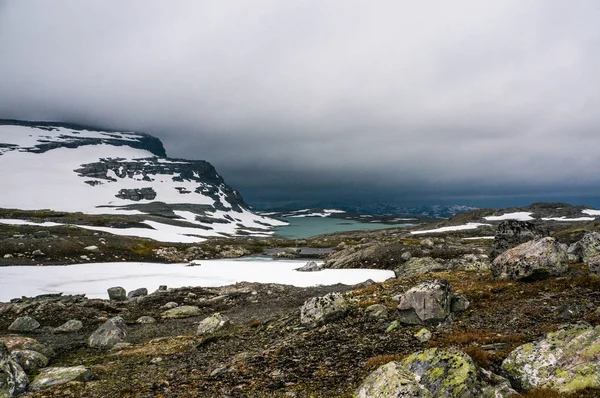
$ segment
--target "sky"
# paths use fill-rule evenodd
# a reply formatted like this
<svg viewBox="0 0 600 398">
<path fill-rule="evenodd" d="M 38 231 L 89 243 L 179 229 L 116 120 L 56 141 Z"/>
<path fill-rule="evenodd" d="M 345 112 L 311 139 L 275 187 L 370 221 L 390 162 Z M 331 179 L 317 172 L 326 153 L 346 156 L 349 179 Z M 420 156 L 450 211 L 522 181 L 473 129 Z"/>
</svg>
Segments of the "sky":
<svg viewBox="0 0 600 398">
<path fill-rule="evenodd" d="M 403 203 L 525 204 L 539 200 L 562 200 L 578 203 L 600 200 L 600 2 L 593 0 L 413 1 L 297 0 L 165 1 L 143 0 L 0 0 L 0 118 L 70 122 L 151 133 L 163 141 L 169 156 L 208 160 L 231 185 L 238 189 L 250 204 L 346 200 Z"/>
</svg>

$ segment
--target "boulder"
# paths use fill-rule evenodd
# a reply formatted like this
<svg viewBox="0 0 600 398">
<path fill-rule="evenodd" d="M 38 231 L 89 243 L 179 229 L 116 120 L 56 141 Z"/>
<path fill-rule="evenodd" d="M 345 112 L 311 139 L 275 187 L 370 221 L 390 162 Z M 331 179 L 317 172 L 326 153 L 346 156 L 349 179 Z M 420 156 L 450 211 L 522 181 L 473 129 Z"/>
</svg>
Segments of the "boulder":
<svg viewBox="0 0 600 398">
<path fill-rule="evenodd" d="M 16 361 L 21 367 L 24 371 L 29 372 L 35 372 L 39 369 L 43 368 L 47 366 L 49 361 L 47 357 L 40 353 L 35 351 L 27 350 L 13 350 L 10 354 L 12 359 Z"/>
<path fill-rule="evenodd" d="M 407 261 L 396 268 L 394 270 L 397 278 L 403 277 L 407 277 L 425 273 L 443 271 L 447 268 L 440 262 L 430 257 L 412 257 Z"/>
<path fill-rule="evenodd" d="M 32 317 L 28 316 L 18 317 L 9 327 L 8 330 L 14 332 L 31 332 L 39 328 L 40 324 Z"/>
<path fill-rule="evenodd" d="M 480 271 L 489 270 L 490 268 L 490 261 L 488 256 L 484 254 L 474 255 L 476 254 L 466 254 L 459 258 L 451 259 L 448 263 L 446 268 L 454 270 Z"/>
<path fill-rule="evenodd" d="M 167 302 L 167 303 L 160 307 L 160 309 L 167 310 L 169 310 L 175 308 L 179 306 L 179 304 L 175 302 Z"/>
<path fill-rule="evenodd" d="M 410 325 L 425 324 L 437 325 L 446 321 L 451 312 L 451 300 L 452 294 L 451 287 L 446 280 L 435 280 L 422 283 L 410 289 L 400 296 L 398 308 L 400 312 L 399 317 L 400 322 Z"/>
<path fill-rule="evenodd" d="M 93 246 L 88 246 L 83 249 L 87 251 L 90 252 L 99 252 L 100 250 L 98 246 L 92 245 Z"/>
<path fill-rule="evenodd" d="M 58 327 L 57 327 L 52 331 L 55 333 L 73 333 L 78 331 L 82 329 L 83 325 L 81 321 L 77 320 L 70 320 Z"/>
<path fill-rule="evenodd" d="M 433 396 L 426 388 L 419 383 L 415 374 L 409 371 L 397 362 L 389 362 L 369 374 L 355 393 L 355 398 L 376 398 L 415 397 L 424 397 L 428 398 Z"/>
<path fill-rule="evenodd" d="M 490 254 L 490 258 L 494 259 L 507 250 L 529 241 L 540 239 L 549 235 L 548 233 L 540 227 L 533 223 L 525 221 L 510 220 L 506 220 L 499 223 L 492 245 L 492 249 Z"/>
<path fill-rule="evenodd" d="M 219 313 L 215 313 L 201 321 L 197 329 L 196 335 L 212 334 L 229 326 L 230 322 L 228 318 L 224 316 Z"/>
<path fill-rule="evenodd" d="M 306 326 L 317 326 L 343 317 L 349 309 L 348 303 L 340 293 L 333 292 L 321 297 L 313 297 L 305 301 L 305 302 L 301 308 L 301 323 Z"/>
<path fill-rule="evenodd" d="M 136 323 L 141 324 L 151 324 L 156 323 L 156 319 L 150 316 L 140 316 L 136 321 Z"/>
<path fill-rule="evenodd" d="M 562 326 L 558 331 L 547 334 L 536 342 L 525 344 L 513 350 L 503 362 L 502 367 L 512 381 L 521 388 L 527 391 L 536 388 L 545 388 L 558 390 L 564 393 L 569 393 L 588 387 L 600 388 L 600 326 L 593 327 L 588 324 L 581 323 Z"/>
<path fill-rule="evenodd" d="M 470 304 L 470 301 L 464 296 L 458 293 L 452 293 L 451 298 L 451 312 L 461 312 L 465 311 L 469 308 Z"/>
<path fill-rule="evenodd" d="M 372 319 L 383 319 L 387 318 L 388 314 L 388 310 L 386 306 L 381 304 L 374 304 L 365 308 L 365 314 L 367 318 Z"/>
<path fill-rule="evenodd" d="M 88 338 L 88 346 L 95 348 L 108 349 L 123 341 L 126 336 L 126 326 L 123 318 L 118 316 L 108 320 L 102 325 Z"/>
<path fill-rule="evenodd" d="M 9 351 L 18 350 L 30 350 L 38 352 L 42 354 L 47 357 L 51 357 L 55 355 L 53 349 L 40 343 L 36 340 L 31 338 L 19 336 L 8 336 L 6 337 L 0 337 L 0 342 L 6 345 Z"/>
<path fill-rule="evenodd" d="M 434 397 L 487 398 L 495 398 L 508 397 L 518 394 L 511 387 L 508 380 L 478 367 L 466 353 L 458 350 L 444 350 L 437 348 L 432 348 L 412 354 L 400 362 L 401 366 L 414 374 L 421 385 L 429 391 Z"/>
<path fill-rule="evenodd" d="M 559 243 L 553 238 L 548 237 L 537 240 L 528 242 L 515 247 L 504 252 L 493 261 L 492 266 L 492 273 L 495 279 L 521 280 L 536 280 L 545 278 L 551 275 L 561 275 L 567 271 L 569 262 L 567 254 Z"/>
<path fill-rule="evenodd" d="M 568 249 L 568 253 L 573 255 L 575 261 L 587 263 L 594 257 L 600 254 L 600 232 L 593 231 L 585 234 L 582 239 L 575 243 L 571 245 Z"/>
<path fill-rule="evenodd" d="M 322 264 L 318 264 L 314 261 L 311 261 L 307 263 L 302 267 L 294 269 L 297 271 L 304 272 L 311 272 L 320 271 L 324 269 L 323 265 Z"/>
<path fill-rule="evenodd" d="M 600 255 L 598 255 L 588 260 L 588 268 L 590 273 L 596 275 L 600 276 Z"/>
<path fill-rule="evenodd" d="M 180 306 L 164 311 L 161 315 L 161 317 L 166 319 L 171 318 L 183 318 L 201 315 L 201 310 L 196 306 L 182 305 L 184 306 Z"/>
<path fill-rule="evenodd" d="M 127 299 L 126 290 L 122 287 L 118 286 L 120 287 L 112 287 L 108 289 L 107 290 L 109 297 L 110 301 L 123 301 Z"/>
<path fill-rule="evenodd" d="M 7 376 L 8 391 L 11 396 L 19 395 L 25 391 L 29 382 L 28 378 L 21 366 L 10 356 L 7 346 L 0 342 L 0 371 L 4 372 Z"/>
<path fill-rule="evenodd" d="M 54 367 L 43 369 L 40 372 L 33 380 L 29 387 L 29 391 L 37 391 L 54 386 L 76 381 L 90 381 L 92 374 L 90 369 L 83 366 L 76 366 L 74 367 Z"/>
<path fill-rule="evenodd" d="M 127 298 L 131 298 L 142 297 L 148 295 L 148 290 L 145 288 L 139 288 L 131 291 L 127 294 Z"/>
</svg>

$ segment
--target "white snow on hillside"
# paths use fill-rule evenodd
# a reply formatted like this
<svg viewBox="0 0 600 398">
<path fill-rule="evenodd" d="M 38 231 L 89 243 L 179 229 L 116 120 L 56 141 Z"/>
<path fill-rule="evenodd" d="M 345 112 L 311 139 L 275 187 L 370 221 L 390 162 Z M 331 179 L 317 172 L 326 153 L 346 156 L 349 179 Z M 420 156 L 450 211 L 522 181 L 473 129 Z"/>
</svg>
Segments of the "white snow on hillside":
<svg viewBox="0 0 600 398">
<path fill-rule="evenodd" d="M 321 218 L 329 217 L 333 214 L 340 214 L 345 213 L 345 211 L 333 209 L 324 209 L 320 212 L 315 212 L 308 209 L 293 211 L 288 214 L 284 215 L 284 217 L 298 218 L 311 217 L 323 217 Z"/>
<path fill-rule="evenodd" d="M 516 220 L 521 221 L 529 221 L 535 219 L 530 215 L 533 213 L 529 212 L 515 212 L 511 213 L 507 213 L 499 216 L 488 216 L 484 217 L 485 220 L 490 221 Z"/>
<path fill-rule="evenodd" d="M 411 231 L 411 234 L 423 234 L 434 233 L 454 231 L 467 230 L 475 229 L 481 226 L 488 226 L 491 224 L 475 223 L 468 223 L 464 225 L 451 226 L 443 227 L 435 229 L 427 230 L 415 231 Z"/>
<path fill-rule="evenodd" d="M 583 209 L 582 213 L 594 216 L 600 216 L 600 210 L 588 209 L 584 210 Z"/>
<path fill-rule="evenodd" d="M 571 218 L 567 218 L 564 216 L 561 217 L 552 217 L 542 218 L 543 221 L 549 221 L 570 222 L 591 221 L 595 220 L 595 218 L 593 217 L 583 217 Z"/>
<path fill-rule="evenodd" d="M 54 293 L 75 294 L 85 294 L 91 298 L 108 298 L 107 289 L 114 286 L 122 286 L 128 291 L 145 286 L 151 292 L 155 291 L 161 284 L 170 287 L 199 286 L 224 286 L 244 281 L 253 282 L 286 284 L 302 287 L 342 283 L 350 285 L 362 282 L 368 279 L 381 282 L 394 276 L 393 271 L 368 269 L 328 269 L 317 272 L 300 272 L 294 270 L 307 262 L 299 261 L 247 260 L 203 260 L 199 266 L 187 267 L 183 264 L 127 263 L 93 263 L 68 266 L 27 267 L 23 266 L 0 267 L 0 301 L 6 301 L 18 297 Z"/>
</svg>

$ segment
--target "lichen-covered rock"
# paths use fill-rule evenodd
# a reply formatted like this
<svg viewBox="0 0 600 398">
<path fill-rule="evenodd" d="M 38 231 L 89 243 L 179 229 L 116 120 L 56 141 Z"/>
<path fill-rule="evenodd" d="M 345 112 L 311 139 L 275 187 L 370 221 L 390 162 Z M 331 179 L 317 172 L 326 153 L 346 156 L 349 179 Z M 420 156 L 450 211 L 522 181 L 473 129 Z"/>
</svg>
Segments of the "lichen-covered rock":
<svg viewBox="0 0 600 398">
<path fill-rule="evenodd" d="M 582 239 L 575 243 L 571 245 L 568 249 L 568 253 L 574 256 L 575 260 L 586 263 L 594 257 L 600 254 L 600 232 L 594 231 L 585 234 Z"/>
<path fill-rule="evenodd" d="M 196 334 L 198 335 L 202 335 L 214 333 L 229 326 L 230 322 L 227 317 L 218 313 L 216 313 L 202 320 L 198 326 Z"/>
<path fill-rule="evenodd" d="M 40 325 L 33 317 L 29 316 L 18 317 L 9 327 L 8 330 L 15 332 L 30 332 L 39 329 Z"/>
<path fill-rule="evenodd" d="M 136 321 L 136 323 L 141 324 L 152 324 L 156 323 L 156 319 L 150 316 L 140 316 Z"/>
<path fill-rule="evenodd" d="M 435 397 L 486 398 L 495 398 L 508 397 L 516 393 L 510 386 L 508 380 L 482 369 L 475 365 L 471 358 L 462 351 L 433 348 L 415 353 L 400 362 L 403 367 L 416 375 L 419 382 L 425 388 Z"/>
<path fill-rule="evenodd" d="M 540 239 L 549 235 L 548 233 L 540 227 L 530 222 L 514 220 L 505 220 L 499 224 L 493 241 L 490 256 L 493 259 L 509 249 L 530 241 Z"/>
<path fill-rule="evenodd" d="M 119 287 L 112 287 L 108 289 L 107 290 L 109 297 L 110 300 L 117 301 L 123 301 L 127 299 L 126 291 L 123 287 L 117 286 Z"/>
<path fill-rule="evenodd" d="M 374 304 L 365 308 L 365 314 L 367 318 L 372 319 L 383 319 L 387 318 L 388 314 L 388 310 L 387 310 L 386 306 L 385 306 L 381 304 Z"/>
<path fill-rule="evenodd" d="M 393 270 L 398 278 L 403 277 L 407 277 L 425 273 L 442 271 L 447 268 L 440 262 L 430 257 L 413 257 Z"/>
<path fill-rule="evenodd" d="M 355 398 L 389 398 L 412 397 L 434 397 L 429 391 L 419 383 L 415 374 L 409 371 L 397 362 L 389 362 L 369 374 L 355 393 Z"/>
<path fill-rule="evenodd" d="M 492 274 L 497 279 L 520 280 L 533 280 L 542 279 L 551 275 L 560 275 L 566 272 L 568 267 L 569 262 L 567 254 L 559 243 L 553 238 L 547 237 L 537 240 L 528 242 L 515 247 L 506 251 L 495 259 L 492 264 Z"/>
<path fill-rule="evenodd" d="M 127 298 L 143 297 L 144 296 L 148 295 L 148 291 L 147 288 L 139 288 L 131 291 L 127 294 Z"/>
<path fill-rule="evenodd" d="M 504 361 L 502 367 L 507 373 L 509 378 L 525 390 L 536 388 L 547 388 L 554 389 L 564 392 L 570 392 L 588 387 L 600 387 L 600 326 L 594 327 L 584 323 L 571 325 L 566 325 L 535 342 L 523 345 L 512 351 Z"/>
<path fill-rule="evenodd" d="M 90 347 L 108 349 L 123 341 L 126 336 L 126 326 L 123 318 L 117 316 L 108 320 L 95 331 L 88 339 L 88 344 Z"/>
<path fill-rule="evenodd" d="M 73 333 L 78 331 L 82 329 L 83 325 L 81 321 L 77 320 L 70 320 L 58 327 L 57 327 L 52 331 L 55 333 Z"/>
<path fill-rule="evenodd" d="M 161 317 L 166 319 L 171 318 L 183 318 L 201 315 L 201 310 L 196 306 L 182 305 L 184 306 L 180 306 L 164 311 L 161 315 Z"/>
<path fill-rule="evenodd" d="M 317 326 L 343 317 L 347 312 L 349 308 L 348 303 L 340 293 L 334 292 L 321 297 L 313 297 L 305 301 L 305 302 L 301 308 L 301 324 L 309 326 Z"/>
<path fill-rule="evenodd" d="M 167 303 L 160 307 L 160 309 L 165 310 L 169 310 L 178 307 L 179 305 L 178 303 L 174 302 L 170 301 L 172 302 L 167 302 Z"/>
<path fill-rule="evenodd" d="M 8 391 L 10 395 L 14 396 L 22 393 L 26 390 L 29 379 L 22 368 L 10 355 L 7 346 L 0 342 L 0 371 L 4 372 L 7 376 Z"/>
<path fill-rule="evenodd" d="M 452 293 L 451 298 L 451 312 L 461 312 L 465 311 L 469 308 L 470 304 L 470 301 L 464 296 L 458 293 Z"/>
<path fill-rule="evenodd" d="M 38 352 L 42 354 L 47 357 L 51 357 L 55 355 L 53 349 L 40 343 L 36 340 L 31 338 L 19 336 L 7 336 L 5 337 L 0 337 L 0 343 L 5 344 L 9 351 L 20 350 L 30 350 Z"/>
<path fill-rule="evenodd" d="M 38 370 L 47 366 L 49 361 L 47 357 L 40 353 L 35 351 L 27 350 L 13 350 L 10 354 L 12 359 L 14 359 L 21 367 L 24 371 L 29 372 L 34 372 Z"/>
<path fill-rule="evenodd" d="M 295 269 L 296 271 L 305 272 L 311 272 L 320 271 L 324 269 L 323 264 L 319 264 L 314 261 L 310 261 L 302 267 Z"/>
<path fill-rule="evenodd" d="M 431 331 L 425 328 L 423 328 L 418 331 L 418 332 L 414 334 L 414 337 L 418 340 L 423 343 L 428 341 L 431 339 L 432 335 Z"/>
<path fill-rule="evenodd" d="M 600 255 L 598 255 L 588 260 L 588 267 L 589 271 L 591 274 L 600 276 Z"/>
<path fill-rule="evenodd" d="M 446 280 L 435 280 L 422 283 L 410 289 L 400 296 L 400 302 L 398 306 L 400 322 L 411 325 L 422 324 L 429 324 L 436 325 L 444 322 L 450 314 L 451 308 L 451 287 Z"/>
<path fill-rule="evenodd" d="M 92 374 L 90 369 L 83 366 L 77 366 L 73 367 L 54 367 L 43 369 L 39 373 L 30 384 L 29 389 L 31 391 L 37 391 L 48 388 L 50 387 L 75 381 L 87 381 L 91 379 Z"/>
<path fill-rule="evenodd" d="M 466 254 L 459 258 L 451 259 L 447 264 L 446 268 L 454 270 L 480 271 L 489 270 L 490 268 L 490 260 L 488 256 L 484 254 Z"/>
</svg>

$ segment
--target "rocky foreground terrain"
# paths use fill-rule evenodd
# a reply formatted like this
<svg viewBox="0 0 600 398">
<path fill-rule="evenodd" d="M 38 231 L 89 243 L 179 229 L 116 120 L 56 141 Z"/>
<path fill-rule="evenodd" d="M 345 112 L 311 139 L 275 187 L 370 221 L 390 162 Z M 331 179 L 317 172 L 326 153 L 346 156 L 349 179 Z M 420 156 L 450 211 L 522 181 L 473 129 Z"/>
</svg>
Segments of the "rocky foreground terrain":
<svg viewBox="0 0 600 398">
<path fill-rule="evenodd" d="M 296 257 L 310 249 L 321 249 L 324 265 L 307 263 L 306 272 L 317 272 L 324 267 L 341 268 L 373 267 L 395 270 L 396 277 L 381 283 L 365 282 L 355 286 L 338 285 L 303 288 L 282 285 L 245 283 L 217 288 L 194 287 L 173 289 L 165 286 L 156 291 L 109 289 L 110 300 L 58 295 L 18 298 L 0 305 L 0 396 L 53 397 L 534 397 L 600 397 L 600 232 L 595 219 L 576 222 L 542 221 L 558 214 L 542 206 L 548 214 L 529 221 L 502 220 L 482 222 L 491 213 L 477 210 L 433 225 L 417 227 L 421 231 L 473 222 L 485 224 L 475 229 L 416 234 L 400 229 L 334 234 L 298 241 L 275 238 L 242 238 L 208 241 L 198 244 L 163 244 L 138 238 L 123 238 L 70 227 L 0 226 L 0 256 L 5 265 L 81 262 L 81 255 L 98 262 L 105 258 L 154 261 L 178 261 L 268 253 L 282 257 Z M 583 208 L 569 208 L 565 218 L 579 216 Z M 81 215 L 80 223 L 101 220 Z M 45 213 L 34 220 L 45 221 Z M 19 214 L 34 219 L 35 214 Z M 32 254 L 39 249 L 44 256 Z"/>
</svg>

